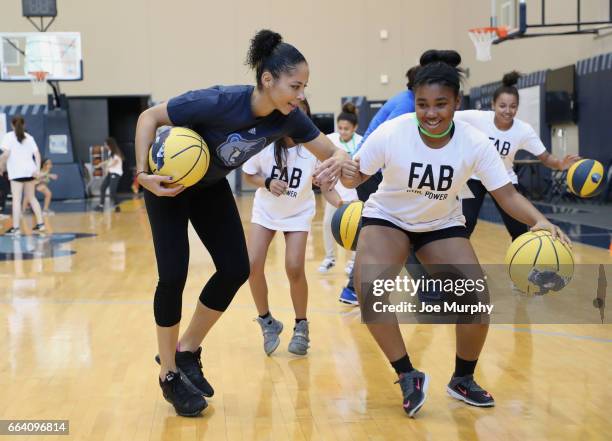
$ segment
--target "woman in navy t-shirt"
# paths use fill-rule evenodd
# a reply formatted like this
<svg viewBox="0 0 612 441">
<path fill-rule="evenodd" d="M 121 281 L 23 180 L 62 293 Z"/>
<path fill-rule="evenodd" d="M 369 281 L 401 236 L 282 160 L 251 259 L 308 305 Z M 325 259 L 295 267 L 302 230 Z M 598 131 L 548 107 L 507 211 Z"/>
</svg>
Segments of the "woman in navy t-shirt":
<svg viewBox="0 0 612 441">
<path fill-rule="evenodd" d="M 348 159 L 348 155 L 333 145 L 297 106 L 302 99 L 310 71 L 303 55 L 292 45 L 283 42 L 280 34 L 262 29 L 252 40 L 247 59 L 249 65 L 256 71 L 257 85 L 218 86 L 186 93 L 145 111 L 139 117 L 135 141 L 138 181 L 145 189 L 145 202 L 151 226 L 159 276 L 154 303 L 161 370 L 159 382 L 165 398 L 172 403 L 179 415 L 196 416 L 207 406 L 204 396 L 212 396 L 214 391 L 203 375 L 200 362 L 201 343 L 211 328 L 228 306 L 239 288 L 249 277 L 249 262 L 243 229 L 232 193 L 225 176 L 271 143 L 286 136 L 305 146 L 323 163 L 315 170 L 314 181 L 333 188 L 340 175 L 342 162 Z M 211 161 L 205 177 L 197 184 L 189 188 L 164 186 L 172 178 L 148 174 L 147 156 L 157 128 L 164 125 L 187 126 L 199 133 L 207 144 L 211 154 Z M 182 295 L 188 272 L 189 247 L 187 227 L 189 220 L 212 257 L 216 270 L 203 289 L 190 324 L 179 341 Z"/>
</svg>

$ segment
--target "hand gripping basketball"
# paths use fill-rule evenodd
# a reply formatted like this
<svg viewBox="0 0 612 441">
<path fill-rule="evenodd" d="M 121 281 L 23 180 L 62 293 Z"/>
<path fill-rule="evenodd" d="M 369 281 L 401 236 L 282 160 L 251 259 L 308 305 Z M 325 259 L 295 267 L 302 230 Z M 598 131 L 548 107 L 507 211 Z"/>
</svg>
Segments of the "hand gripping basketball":
<svg viewBox="0 0 612 441">
<path fill-rule="evenodd" d="M 173 197 L 182 192 L 186 187 L 181 185 L 177 185 L 170 187 L 165 186 L 164 184 L 168 184 L 173 181 L 173 177 L 169 176 L 153 175 L 144 173 L 138 174 L 138 183 L 149 191 L 157 196 Z"/>
<path fill-rule="evenodd" d="M 533 232 L 535 231 L 544 230 L 550 232 L 552 235 L 553 239 L 558 239 L 567 246 L 571 247 L 572 243 L 568 236 L 557 226 L 553 224 L 548 221 L 538 221 L 534 226 L 529 229 Z"/>
<path fill-rule="evenodd" d="M 159 131 L 155 140 L 149 150 L 149 168 L 153 174 L 163 176 L 172 176 L 171 182 L 163 181 L 168 184 L 188 187 L 194 185 L 203 178 L 209 166 L 210 156 L 207 145 L 198 133 L 190 129 L 182 127 L 168 127 Z"/>
</svg>

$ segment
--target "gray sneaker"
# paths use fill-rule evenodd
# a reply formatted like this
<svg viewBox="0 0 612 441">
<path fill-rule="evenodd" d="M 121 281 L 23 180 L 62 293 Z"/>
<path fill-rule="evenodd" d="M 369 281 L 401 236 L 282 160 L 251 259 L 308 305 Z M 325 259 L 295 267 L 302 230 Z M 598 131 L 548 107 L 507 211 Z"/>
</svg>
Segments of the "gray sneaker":
<svg viewBox="0 0 612 441">
<path fill-rule="evenodd" d="M 396 382 L 400 385 L 403 397 L 403 409 L 409 417 L 413 417 L 422 407 L 425 401 L 429 382 L 429 378 L 426 374 L 415 369 L 408 373 L 401 374 Z"/>
<path fill-rule="evenodd" d="M 454 398 L 465 402 L 473 406 L 482 407 L 492 407 L 496 404 L 490 393 L 480 387 L 474 380 L 473 375 L 467 375 L 463 377 L 452 377 L 447 387 L 447 393 Z"/>
<path fill-rule="evenodd" d="M 256 320 L 261 327 L 264 339 L 264 350 L 267 356 L 268 355 L 272 354 L 280 344 L 280 340 L 279 335 L 283 329 L 283 324 L 279 321 L 275 319 L 271 316 L 265 319 L 258 317 L 257 316 Z"/>
<path fill-rule="evenodd" d="M 290 342 L 288 346 L 288 351 L 294 354 L 299 355 L 306 355 L 307 351 L 309 347 L 309 329 L 307 320 L 302 320 L 295 325 L 293 335 Z"/>
</svg>

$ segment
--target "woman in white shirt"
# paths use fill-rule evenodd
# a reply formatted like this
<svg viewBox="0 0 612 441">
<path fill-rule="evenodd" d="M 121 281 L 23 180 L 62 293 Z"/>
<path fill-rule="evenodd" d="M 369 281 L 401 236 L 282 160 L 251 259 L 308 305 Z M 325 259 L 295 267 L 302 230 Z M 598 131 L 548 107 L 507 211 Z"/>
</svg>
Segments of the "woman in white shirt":
<svg viewBox="0 0 612 441">
<path fill-rule="evenodd" d="M 115 212 L 119 212 L 120 210 L 118 203 L 117 192 L 117 188 L 122 175 L 123 175 L 123 164 L 124 156 L 115 139 L 111 137 L 108 137 L 105 142 L 105 146 L 111 151 L 111 157 L 102 164 L 107 167 L 107 174 L 102 183 L 100 191 L 100 202 L 96 209 L 100 211 L 104 210 L 105 198 L 107 189 L 110 187 L 110 192 L 111 200 L 113 204 Z"/>
<path fill-rule="evenodd" d="M 546 167 L 556 170 L 566 170 L 575 162 L 581 158 L 577 155 L 566 155 L 563 159 L 559 159 L 548 152 L 538 136 L 530 125 L 515 117 L 519 106 L 519 93 L 515 86 L 520 76 L 519 72 L 514 71 L 505 75 L 502 80 L 502 85 L 494 92 L 493 101 L 493 111 L 482 111 L 476 110 L 460 111 L 455 113 L 455 120 L 465 121 L 487 135 L 497 150 L 503 162 L 508 175 L 513 185 L 518 189 L 518 179 L 513 167 L 514 158 L 518 150 L 526 150 L 538 158 Z M 479 179 L 473 177 L 466 183 L 474 197 L 462 199 L 463 213 L 466 218 L 466 226 L 469 236 L 473 232 L 487 191 Z M 500 208 L 499 204 L 493 199 L 507 229 L 513 240 L 529 230 L 528 226 L 510 216 Z"/>
<path fill-rule="evenodd" d="M 356 133 L 358 126 L 358 121 L 356 108 L 353 103 L 347 102 L 342 106 L 342 111 L 337 118 L 337 127 L 338 131 L 327 136 L 337 147 L 346 151 L 352 156 L 355 151 L 361 142 L 362 136 Z M 331 224 L 333 215 L 336 209 L 334 205 L 327 201 L 325 204 L 325 208 L 322 227 L 325 252 L 326 254 L 318 269 L 319 272 L 325 273 L 335 266 L 336 260 L 336 244 L 331 229 Z M 338 182 L 335 188 L 343 203 L 359 200 L 356 189 L 348 189 Z M 349 275 L 353 267 L 354 252 L 344 271 Z"/>
<path fill-rule="evenodd" d="M 288 346 L 289 352 L 299 355 L 305 355 L 309 347 L 309 325 L 307 318 L 308 287 L 305 272 L 305 258 L 307 238 L 315 211 L 315 197 L 312 188 L 313 181 L 312 176 L 318 164 L 317 158 L 303 146 L 295 144 L 292 139 L 286 137 L 270 145 L 242 165 L 245 180 L 258 188 L 253 203 L 251 225 L 247 244 L 250 263 L 249 283 L 258 313 L 257 321 L 261 327 L 264 340 L 264 351 L 268 355 L 275 351 L 280 343 L 280 335 L 284 325 L 271 315 L 268 299 L 268 289 L 264 271 L 265 263 L 269 246 L 277 231 L 283 233 L 286 245 L 285 268 L 290 287 L 290 291 L 295 313 L 295 324 L 292 337 Z M 310 110 L 307 102 L 302 100 L 299 105 L 310 118 Z"/>
<path fill-rule="evenodd" d="M 393 279 L 403 266 L 412 246 L 420 262 L 430 271 L 437 264 L 461 266 L 461 278 L 476 282 L 484 280 L 477 258 L 469 241 L 458 195 L 461 189 L 472 175 L 478 176 L 485 187 L 507 213 L 535 229 L 547 230 L 567 243 L 569 239 L 513 187 L 501 160 L 485 135 L 465 122 L 452 120 L 459 102 L 462 71 L 457 67 L 462 59 L 457 52 L 429 50 L 420 57 L 421 70 L 416 74 L 415 87 L 416 119 L 406 114 L 383 124 L 366 140 L 353 161 L 345 163 L 342 174 L 343 183 L 348 187 L 356 187 L 382 168 L 383 179 L 378 189 L 365 204 L 355 266 L 355 280 L 362 316 L 374 338 L 398 374 L 403 396 L 403 409 L 412 417 L 424 404 L 429 378 L 411 365 L 395 314 L 383 316 L 384 323 L 375 323 L 381 316 L 374 299 L 382 299 L 374 289 L 374 284 L 386 279 Z M 492 396 L 475 382 L 473 373 L 488 332 L 488 316 L 463 314 L 456 325 L 456 346 L 455 369 L 447 388 L 448 395 L 475 406 L 486 407 L 495 405 Z M 456 290 L 446 293 L 449 299 L 459 299 L 462 294 Z M 376 266 L 385 268 L 383 274 L 374 274 Z M 488 301 L 486 286 L 481 296 Z"/>
<path fill-rule="evenodd" d="M 35 233 L 43 233 L 45 228 L 40 205 L 35 196 L 36 178 L 40 169 L 40 154 L 34 138 L 25 131 L 25 121 L 22 116 L 18 115 L 12 118 L 12 130 L 3 137 L 0 147 L 4 152 L 0 158 L 0 164 L 4 164 L 5 160 L 11 186 L 12 200 L 12 227 L 3 234 L 17 236 L 21 234 L 20 228 L 22 197 L 31 205 L 37 224 L 31 229 Z"/>
</svg>

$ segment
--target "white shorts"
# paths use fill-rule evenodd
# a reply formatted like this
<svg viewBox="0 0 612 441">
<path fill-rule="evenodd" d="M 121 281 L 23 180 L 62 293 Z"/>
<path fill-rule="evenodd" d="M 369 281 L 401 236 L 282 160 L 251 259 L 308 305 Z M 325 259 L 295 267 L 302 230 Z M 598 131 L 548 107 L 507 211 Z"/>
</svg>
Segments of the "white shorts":
<svg viewBox="0 0 612 441">
<path fill-rule="evenodd" d="M 314 216 L 314 210 L 306 210 L 294 216 L 280 219 L 273 218 L 264 211 L 254 207 L 251 222 L 262 226 L 271 230 L 286 232 L 301 231 L 310 232 L 312 220 Z"/>
</svg>

